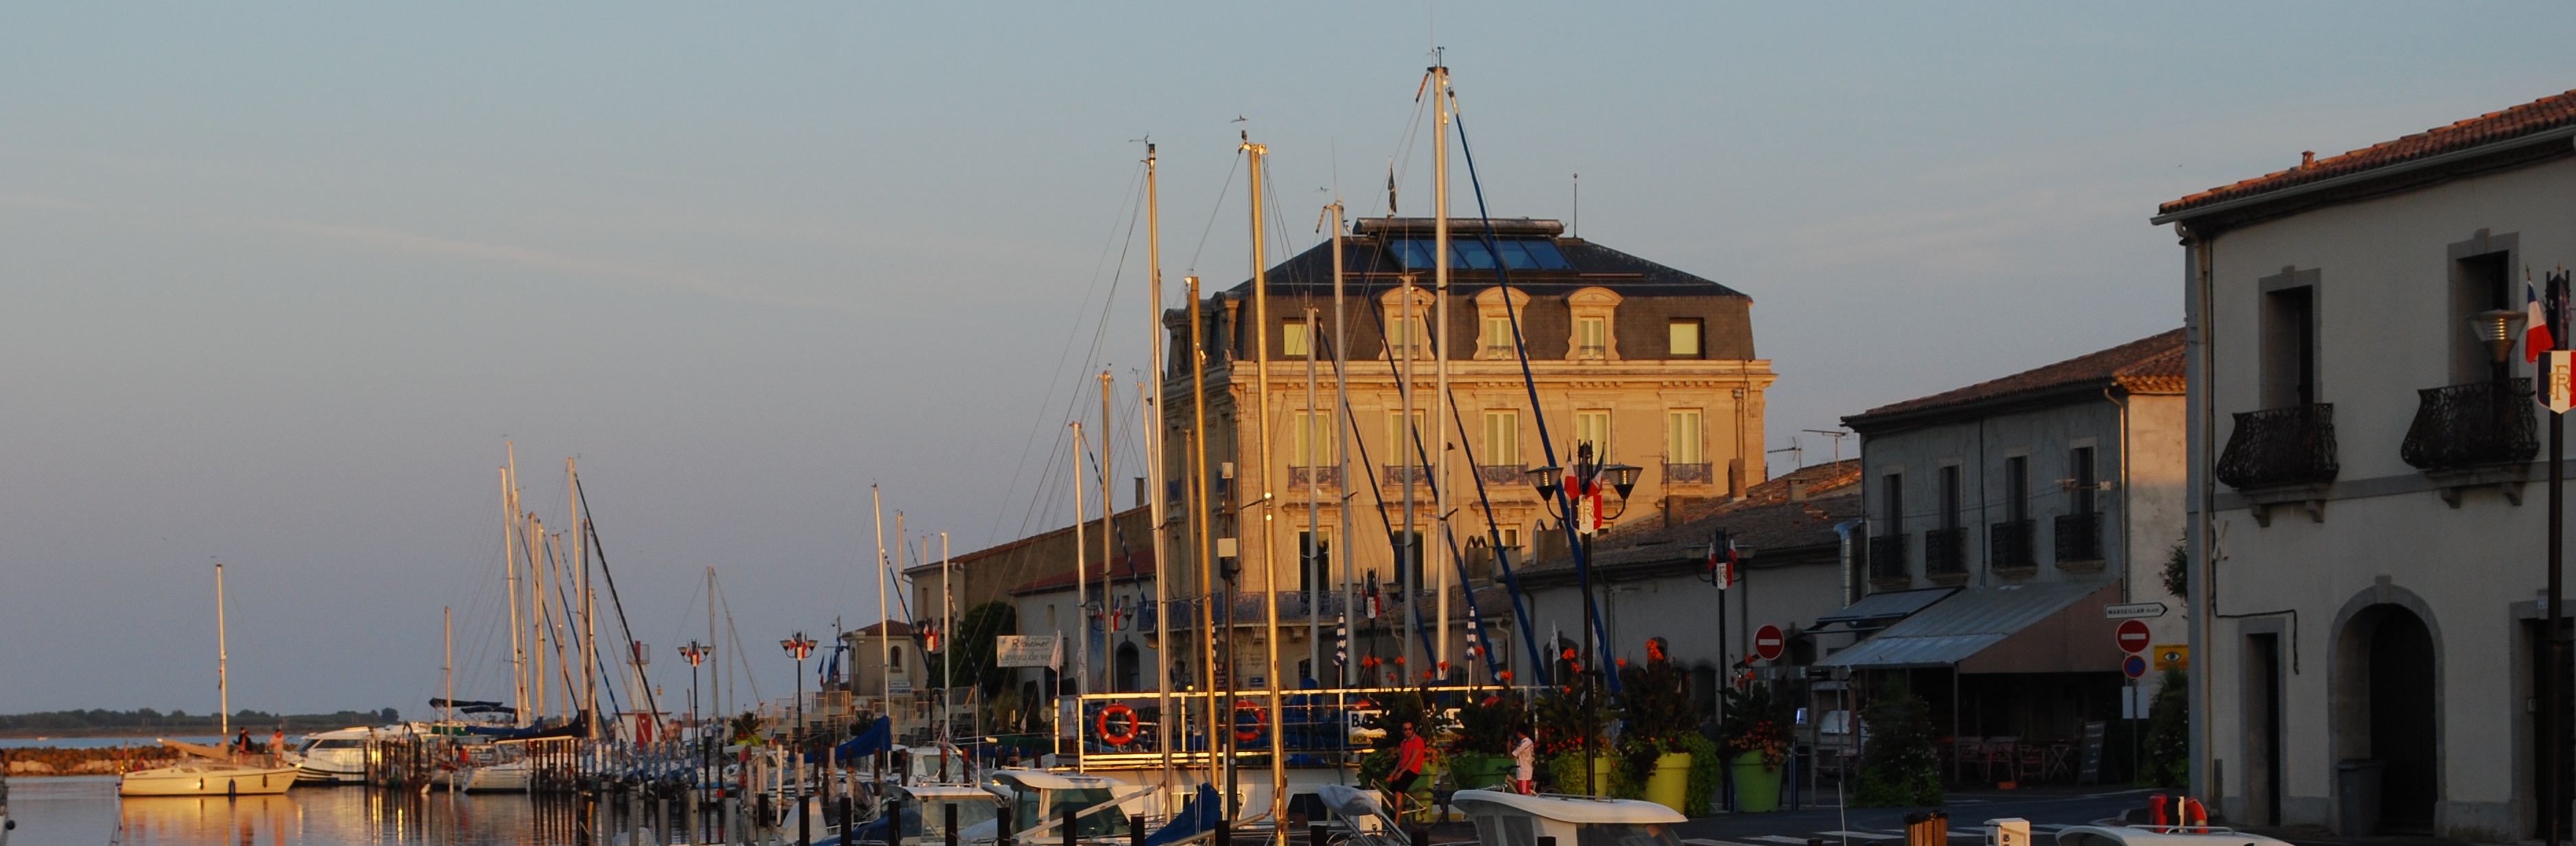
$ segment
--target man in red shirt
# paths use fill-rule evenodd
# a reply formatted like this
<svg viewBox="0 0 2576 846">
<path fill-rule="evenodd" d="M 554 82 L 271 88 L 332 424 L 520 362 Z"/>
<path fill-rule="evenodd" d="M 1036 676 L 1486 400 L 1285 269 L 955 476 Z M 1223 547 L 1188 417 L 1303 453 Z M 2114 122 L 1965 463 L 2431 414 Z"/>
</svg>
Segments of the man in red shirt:
<svg viewBox="0 0 2576 846">
<path fill-rule="evenodd" d="M 1397 748 L 1398 757 L 1394 771 L 1387 781 L 1394 792 L 1395 816 L 1403 820 L 1405 800 L 1421 782 L 1427 757 L 1426 743 L 1416 734 L 1414 723 L 1406 722 L 1401 727 L 1402 739 Z"/>
</svg>

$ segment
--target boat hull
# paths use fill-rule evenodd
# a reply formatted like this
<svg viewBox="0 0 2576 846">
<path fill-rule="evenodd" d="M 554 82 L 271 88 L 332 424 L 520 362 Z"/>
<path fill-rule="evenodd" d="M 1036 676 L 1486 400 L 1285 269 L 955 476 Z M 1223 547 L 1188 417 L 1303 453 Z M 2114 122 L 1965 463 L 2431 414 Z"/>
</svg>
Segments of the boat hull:
<svg viewBox="0 0 2576 846">
<path fill-rule="evenodd" d="M 118 792 L 120 796 L 211 796 L 281 794 L 297 781 L 298 771 L 291 767 L 202 767 L 182 765 L 127 773 L 120 778 Z"/>
</svg>

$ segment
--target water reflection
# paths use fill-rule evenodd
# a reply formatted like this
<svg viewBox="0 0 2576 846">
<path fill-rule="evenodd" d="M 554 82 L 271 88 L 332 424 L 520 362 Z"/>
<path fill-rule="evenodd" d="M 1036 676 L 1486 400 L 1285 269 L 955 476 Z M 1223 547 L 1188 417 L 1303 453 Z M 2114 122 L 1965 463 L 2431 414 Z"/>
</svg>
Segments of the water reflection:
<svg viewBox="0 0 2576 846">
<path fill-rule="evenodd" d="M 105 843 L 138 846 L 376 846 L 380 844 L 422 844 L 426 846 L 580 846 L 585 843 L 586 805 L 555 799 L 536 801 L 519 794 L 398 793 L 354 787 L 300 787 L 284 795 L 241 797 L 117 797 L 113 777 L 13 778 L 11 812 L 21 823 L 9 840 L 10 846 L 94 846 Z M 614 831 L 623 821 L 610 820 Z"/>
</svg>

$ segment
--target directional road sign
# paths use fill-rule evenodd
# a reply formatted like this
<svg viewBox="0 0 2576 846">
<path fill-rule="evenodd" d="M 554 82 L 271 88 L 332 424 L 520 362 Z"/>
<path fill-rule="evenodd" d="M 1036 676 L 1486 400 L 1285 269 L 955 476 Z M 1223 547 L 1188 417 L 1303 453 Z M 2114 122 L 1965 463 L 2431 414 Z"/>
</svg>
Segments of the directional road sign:
<svg viewBox="0 0 2576 846">
<path fill-rule="evenodd" d="M 2118 645 L 2124 653 L 2135 654 L 2144 652 L 2150 644 L 2151 635 L 2148 625 L 2141 620 L 2130 619 L 2122 621 L 2117 628 L 2116 637 Z"/>
<path fill-rule="evenodd" d="M 2106 619 L 2130 619 L 2153 618 L 2164 616 L 2167 612 L 2167 606 L 2159 602 L 2141 602 L 2137 603 L 2123 603 L 2104 605 Z"/>
<path fill-rule="evenodd" d="M 1764 661 L 1773 661 L 1779 659 L 1784 651 L 1784 636 L 1782 630 L 1775 625 L 1765 624 L 1756 630 L 1753 639 L 1755 653 Z"/>
</svg>

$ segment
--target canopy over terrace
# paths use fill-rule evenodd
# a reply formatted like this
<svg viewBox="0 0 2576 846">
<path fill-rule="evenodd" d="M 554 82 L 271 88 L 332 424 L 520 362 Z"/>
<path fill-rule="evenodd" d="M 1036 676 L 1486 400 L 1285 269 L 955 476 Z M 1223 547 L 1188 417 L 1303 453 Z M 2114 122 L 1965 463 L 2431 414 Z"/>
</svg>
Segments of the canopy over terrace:
<svg viewBox="0 0 2576 846">
<path fill-rule="evenodd" d="M 1871 636 L 1818 662 L 1818 666 L 1873 670 L 1952 668 L 1963 674 L 2117 672 L 2123 655 L 2114 641 L 2114 624 L 2103 616 L 2103 605 L 2119 600 L 2119 582 L 2115 581 L 2042 583 L 1967 589 L 1940 597 Z M 1909 591 L 1898 595 L 1908 604 L 1933 591 Z M 1857 610 L 1879 596 L 1874 595 L 1851 607 Z"/>
</svg>

